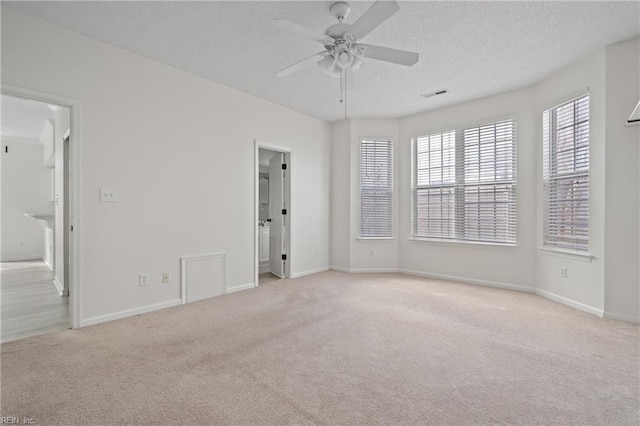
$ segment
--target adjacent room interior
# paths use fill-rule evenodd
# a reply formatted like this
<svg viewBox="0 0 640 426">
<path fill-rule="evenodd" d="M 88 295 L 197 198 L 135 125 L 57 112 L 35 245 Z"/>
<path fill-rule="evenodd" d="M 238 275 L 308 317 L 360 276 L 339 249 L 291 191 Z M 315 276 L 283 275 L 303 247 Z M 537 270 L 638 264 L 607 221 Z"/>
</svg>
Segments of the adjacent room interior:
<svg viewBox="0 0 640 426">
<path fill-rule="evenodd" d="M 0 341 L 5 342 L 43 333 L 69 329 L 68 277 L 65 272 L 68 256 L 68 238 L 65 231 L 68 227 L 68 171 L 69 109 L 61 106 L 2 94 L 1 98 L 2 122 L 0 133 L 2 140 L 2 240 L 0 266 L 2 305 Z"/>
<path fill-rule="evenodd" d="M 638 424 L 640 413 L 640 6 L 639 2 L 394 2 L 9 2 L 1 2 L 2 177 L 1 280 L 1 416 L 39 424 L 186 423 L 227 424 Z"/>
</svg>

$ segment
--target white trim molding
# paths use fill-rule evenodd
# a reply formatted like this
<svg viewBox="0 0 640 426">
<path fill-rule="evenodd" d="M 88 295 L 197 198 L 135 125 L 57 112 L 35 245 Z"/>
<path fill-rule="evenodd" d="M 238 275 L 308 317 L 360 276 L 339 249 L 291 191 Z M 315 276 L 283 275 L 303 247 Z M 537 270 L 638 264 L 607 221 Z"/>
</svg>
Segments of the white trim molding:
<svg viewBox="0 0 640 426">
<path fill-rule="evenodd" d="M 576 301 L 544 290 L 536 289 L 535 293 L 540 296 L 551 300 L 583 311 L 597 316 L 603 319 L 604 315 L 603 310 Z"/>
<path fill-rule="evenodd" d="M 258 287 L 253 283 L 249 283 L 245 284 L 237 285 L 231 287 L 227 287 L 226 289 L 226 293 L 224 294 L 229 294 L 237 292 L 255 288 Z"/>
<path fill-rule="evenodd" d="M 331 268 L 327 266 L 319 268 L 298 272 L 294 273 L 291 277 L 292 279 L 299 278 L 310 275 L 327 271 Z"/>
<path fill-rule="evenodd" d="M 438 274 L 406 269 L 353 269 L 337 266 L 331 266 L 330 269 L 340 272 L 349 273 L 392 273 L 394 272 L 421 277 L 482 286 L 535 294 L 539 296 L 553 301 L 597 316 L 601 318 L 606 318 L 634 323 L 640 323 L 640 319 L 630 316 L 611 313 L 606 313 L 601 309 L 596 308 L 553 293 L 531 287 L 483 280 L 473 279 L 442 274 Z"/>
<path fill-rule="evenodd" d="M 595 257 L 594 255 L 588 252 L 581 252 L 569 250 L 565 250 L 556 248 L 538 247 L 538 250 L 543 254 L 571 259 L 586 262 L 591 262 Z"/>
<path fill-rule="evenodd" d="M 400 271 L 396 268 L 351 268 L 350 271 L 352 273 L 359 273 L 357 274 L 364 273 L 397 273 Z"/>
<path fill-rule="evenodd" d="M 169 301 L 159 303 L 125 310 L 113 313 L 88 318 L 81 321 L 81 327 L 85 327 L 132 316 L 151 312 L 180 305 L 182 300 L 178 299 L 174 299 Z"/>
<path fill-rule="evenodd" d="M 411 275 L 441 280 L 458 282 L 461 283 L 477 285 L 488 287 L 504 289 L 528 293 L 535 293 L 535 288 L 531 287 L 498 282 L 461 277 L 442 274 L 427 273 L 413 270 L 404 269 L 400 269 L 399 272 Z"/>
<path fill-rule="evenodd" d="M 336 266 L 332 266 L 328 269 L 333 270 L 340 272 L 351 273 L 397 273 L 402 271 L 396 268 L 348 268 Z"/>
</svg>

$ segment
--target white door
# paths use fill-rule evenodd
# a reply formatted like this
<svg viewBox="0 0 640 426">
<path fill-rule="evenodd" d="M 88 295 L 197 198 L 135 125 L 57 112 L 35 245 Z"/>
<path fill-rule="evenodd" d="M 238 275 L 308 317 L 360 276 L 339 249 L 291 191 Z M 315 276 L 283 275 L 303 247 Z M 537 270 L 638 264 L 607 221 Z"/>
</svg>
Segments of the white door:
<svg viewBox="0 0 640 426">
<path fill-rule="evenodd" d="M 271 222 L 269 227 L 270 249 L 270 271 L 281 278 L 284 278 L 285 274 L 283 255 L 286 255 L 285 238 L 284 239 L 286 223 L 285 221 L 286 215 L 282 213 L 286 207 L 284 201 L 284 179 L 282 165 L 284 162 L 284 154 L 280 153 L 270 159 L 269 186 L 269 209 Z"/>
</svg>

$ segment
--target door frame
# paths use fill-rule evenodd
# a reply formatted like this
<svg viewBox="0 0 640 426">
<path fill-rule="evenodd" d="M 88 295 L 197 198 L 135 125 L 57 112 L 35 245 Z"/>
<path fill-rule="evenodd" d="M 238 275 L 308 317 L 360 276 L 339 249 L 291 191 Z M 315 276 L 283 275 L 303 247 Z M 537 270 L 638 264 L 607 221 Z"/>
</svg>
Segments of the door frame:
<svg viewBox="0 0 640 426">
<path fill-rule="evenodd" d="M 268 143 L 256 139 L 254 142 L 254 218 L 253 222 L 254 236 L 254 286 L 259 287 L 259 180 L 259 149 L 266 149 L 283 153 L 287 159 L 287 171 L 285 181 L 289 186 L 284 195 L 288 202 L 287 207 L 288 224 L 285 238 L 287 250 L 287 265 L 285 269 L 285 278 L 290 278 L 293 274 L 293 266 L 296 258 L 293 243 L 294 215 L 291 213 L 294 212 L 293 204 L 294 196 L 294 159 L 293 150 L 289 147 L 281 146 Z"/>
<path fill-rule="evenodd" d="M 17 86 L 2 83 L 0 91 L 3 94 L 54 104 L 70 108 L 69 162 L 68 167 L 69 203 L 69 226 L 73 228 L 73 232 L 68 230 L 69 251 L 68 268 L 65 272 L 68 276 L 69 282 L 69 322 L 70 328 L 78 328 L 82 326 L 81 320 L 82 316 L 81 295 L 82 287 L 80 262 L 82 253 L 81 246 L 82 239 L 81 234 L 82 229 L 81 212 L 82 175 L 81 160 L 82 147 L 81 143 L 82 137 L 81 133 L 82 129 L 81 122 L 82 105 L 80 101 L 74 99 Z"/>
</svg>

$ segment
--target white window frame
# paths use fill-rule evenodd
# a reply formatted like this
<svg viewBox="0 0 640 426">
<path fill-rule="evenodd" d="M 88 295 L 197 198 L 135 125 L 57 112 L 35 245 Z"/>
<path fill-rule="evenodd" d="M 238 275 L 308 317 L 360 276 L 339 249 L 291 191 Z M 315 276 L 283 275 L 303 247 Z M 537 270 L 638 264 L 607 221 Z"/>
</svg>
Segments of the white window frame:
<svg viewBox="0 0 640 426">
<path fill-rule="evenodd" d="M 543 179 L 542 184 L 543 200 L 542 245 L 541 249 L 545 251 L 568 255 L 581 256 L 589 259 L 593 256 L 589 253 L 591 240 L 590 199 L 590 144 L 591 140 L 590 127 L 591 123 L 590 96 L 587 92 L 544 110 L 542 114 L 542 147 L 543 151 L 542 170 Z M 562 201 L 557 201 L 558 193 L 553 194 L 552 183 L 574 181 L 574 188 L 581 188 L 586 199 L 586 204 L 577 207 L 586 215 L 585 223 L 578 227 L 584 230 L 586 226 L 586 240 L 583 244 L 560 241 L 564 238 L 578 240 L 577 232 L 568 230 L 564 236 L 557 228 L 561 226 L 559 218 L 560 212 L 558 206 Z M 573 119 L 571 125 L 573 129 L 573 154 L 574 169 L 572 173 L 559 173 L 554 165 L 558 163 L 557 138 L 556 120 L 558 110 L 570 104 L 574 105 Z M 586 122 L 586 167 L 576 169 L 579 160 L 576 154 L 579 149 L 575 129 Z M 587 105 L 586 119 L 580 120 L 575 109 L 577 104 L 586 98 Z M 564 202 L 568 205 L 571 204 L 568 198 Z M 556 199 L 554 203 L 549 202 L 552 198 Z M 582 159 L 584 163 L 584 151 Z M 554 221 L 550 218 L 558 218 Z"/>
<path fill-rule="evenodd" d="M 376 138 L 362 137 L 359 143 L 359 179 L 360 201 L 360 213 L 359 240 L 386 240 L 394 238 L 394 198 L 395 194 L 394 187 L 394 144 L 392 138 Z M 382 197 L 387 199 L 387 205 L 388 213 L 377 217 L 376 220 L 381 220 L 384 222 L 380 228 L 387 228 L 376 230 L 376 224 L 370 225 L 367 221 L 367 214 L 376 216 L 377 212 L 370 210 L 365 201 L 365 197 L 364 192 L 368 189 L 363 186 L 364 182 L 365 164 L 364 149 L 365 143 L 376 144 L 386 144 L 387 148 L 380 148 L 383 150 L 388 148 L 389 152 L 386 158 L 382 157 L 379 159 L 386 160 L 386 164 L 384 163 L 379 165 L 386 168 L 386 174 L 390 180 L 383 185 L 377 187 L 378 191 L 382 191 L 387 193 Z M 374 190 L 372 187 L 368 190 Z"/>
<path fill-rule="evenodd" d="M 431 132 L 414 137 L 411 142 L 412 156 L 411 191 L 411 232 L 410 240 L 452 243 L 467 245 L 495 245 L 509 247 L 518 247 L 518 205 L 517 182 L 517 116 L 508 116 L 454 128 Z M 490 126 L 496 126 L 510 121 L 512 128 L 512 164 L 511 179 L 469 183 L 465 183 L 465 166 L 463 165 L 465 148 L 464 133 L 468 131 Z M 497 187 L 503 185 L 509 188 L 509 204 L 512 210 L 506 215 L 509 227 L 507 234 L 513 238 L 495 239 L 489 239 L 469 237 L 471 228 L 467 225 L 464 208 L 470 204 L 465 201 L 465 188 L 485 186 L 492 186 Z M 454 148 L 455 156 L 453 167 L 455 171 L 455 180 L 438 184 L 426 184 L 418 185 L 418 159 L 417 145 L 418 139 L 447 134 L 454 133 L 455 143 Z M 416 197 L 420 189 L 449 189 L 454 199 L 452 216 L 454 227 L 451 236 L 419 235 L 416 229 L 418 225 Z"/>
</svg>

